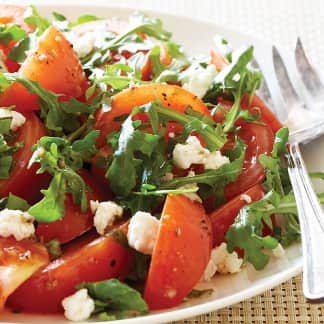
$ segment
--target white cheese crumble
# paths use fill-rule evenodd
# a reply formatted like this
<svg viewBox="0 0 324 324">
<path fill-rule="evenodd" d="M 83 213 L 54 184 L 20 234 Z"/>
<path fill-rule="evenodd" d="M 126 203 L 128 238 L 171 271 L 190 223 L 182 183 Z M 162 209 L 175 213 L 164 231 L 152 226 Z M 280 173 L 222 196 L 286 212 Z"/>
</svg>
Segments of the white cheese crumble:
<svg viewBox="0 0 324 324">
<path fill-rule="evenodd" d="M 217 73 L 216 67 L 214 65 L 206 63 L 207 65 L 206 67 L 202 67 L 201 62 L 194 62 L 188 69 L 183 72 L 183 76 L 182 83 L 183 88 L 191 92 L 197 96 L 197 97 L 202 98 L 206 93 L 213 83 L 213 81 Z"/>
<path fill-rule="evenodd" d="M 73 321 L 83 321 L 88 319 L 95 308 L 95 304 L 93 299 L 88 295 L 88 290 L 84 288 L 79 290 L 71 296 L 67 297 L 62 300 L 62 305 L 65 311 L 64 314 L 67 319 Z"/>
<path fill-rule="evenodd" d="M 106 231 L 106 229 L 113 225 L 116 219 L 121 217 L 123 213 L 123 208 L 117 204 L 115 202 L 111 201 L 100 202 L 91 200 L 90 205 L 91 211 L 95 214 L 94 219 L 94 225 L 96 229 L 99 234 L 104 235 Z"/>
<path fill-rule="evenodd" d="M 272 250 L 272 254 L 277 258 L 281 258 L 282 257 L 285 255 L 285 251 L 283 247 L 279 242 L 278 245 L 275 249 Z"/>
<path fill-rule="evenodd" d="M 73 47 L 75 51 L 80 58 L 84 57 L 88 54 L 94 49 L 97 37 L 95 32 L 88 32 L 83 35 L 78 37 L 76 37 L 70 38 L 70 42 L 72 40 Z"/>
<path fill-rule="evenodd" d="M 239 258 L 237 252 L 229 253 L 227 250 L 227 244 L 223 242 L 222 244 L 212 250 L 210 260 L 207 266 L 203 275 L 202 280 L 209 281 L 217 272 L 222 274 L 235 273 L 241 271 L 241 267 L 243 263 L 243 259 Z"/>
<path fill-rule="evenodd" d="M 31 237 L 35 232 L 35 228 L 33 223 L 34 219 L 28 212 L 24 212 L 20 210 L 15 210 L 5 209 L 0 212 L 0 236 L 5 237 L 14 236 L 17 241 L 27 238 Z"/>
<path fill-rule="evenodd" d="M 38 56 L 38 60 L 41 61 L 46 60 L 47 59 L 47 55 L 45 54 L 41 54 Z"/>
<path fill-rule="evenodd" d="M 127 236 L 129 245 L 138 251 L 144 254 L 151 255 L 156 241 L 159 228 L 159 221 L 149 213 L 140 211 L 137 211 L 131 219 L 128 227 L 128 231 Z"/>
<path fill-rule="evenodd" d="M 210 152 L 210 151 L 202 146 L 198 138 L 194 136 L 189 136 L 184 144 L 179 143 L 175 145 L 172 155 L 174 165 L 181 169 L 187 169 L 193 164 L 203 164 L 206 169 L 216 169 L 226 163 L 229 163 L 229 159 L 221 154 L 219 151 Z"/>
<path fill-rule="evenodd" d="M 26 119 L 22 114 L 13 110 L 2 108 L 0 108 L 0 119 L 5 118 L 11 118 L 10 130 L 15 131 L 25 123 Z"/>
<path fill-rule="evenodd" d="M 7 68 L 5 64 L 5 61 L 6 57 L 3 51 L 1 49 L 0 51 L 0 73 L 4 73 L 8 72 Z"/>
<path fill-rule="evenodd" d="M 244 201 L 249 204 L 253 201 L 252 200 L 251 196 L 250 196 L 246 194 L 241 194 L 240 196 L 240 200 Z"/>
</svg>

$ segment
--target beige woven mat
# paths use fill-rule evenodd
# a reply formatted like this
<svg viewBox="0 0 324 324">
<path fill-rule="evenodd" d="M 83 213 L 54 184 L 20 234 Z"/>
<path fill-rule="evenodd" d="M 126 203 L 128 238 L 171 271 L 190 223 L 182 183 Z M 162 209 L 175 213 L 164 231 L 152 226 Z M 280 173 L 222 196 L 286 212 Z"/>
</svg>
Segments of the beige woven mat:
<svg viewBox="0 0 324 324">
<path fill-rule="evenodd" d="M 302 279 L 300 275 L 268 291 L 261 295 L 254 297 L 218 311 L 203 315 L 190 319 L 181 321 L 173 322 L 173 324 L 192 324 L 196 323 L 217 324 L 239 324 L 243 323 L 250 324 L 295 324 L 324 324 L 324 304 L 310 304 L 305 301 L 302 291 Z"/>
</svg>

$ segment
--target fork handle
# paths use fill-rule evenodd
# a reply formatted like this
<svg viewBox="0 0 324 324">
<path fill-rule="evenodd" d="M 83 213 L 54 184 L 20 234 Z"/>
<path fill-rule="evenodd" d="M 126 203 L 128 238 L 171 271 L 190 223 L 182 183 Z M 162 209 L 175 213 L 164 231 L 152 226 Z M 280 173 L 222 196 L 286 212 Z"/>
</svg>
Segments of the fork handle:
<svg viewBox="0 0 324 324">
<path fill-rule="evenodd" d="M 311 184 L 299 147 L 297 143 L 289 144 L 289 153 L 288 157 L 289 165 L 288 169 L 296 201 L 301 229 L 303 260 L 303 289 L 305 297 L 310 301 L 317 302 L 323 301 L 324 295 L 324 217 L 321 206 Z"/>
</svg>

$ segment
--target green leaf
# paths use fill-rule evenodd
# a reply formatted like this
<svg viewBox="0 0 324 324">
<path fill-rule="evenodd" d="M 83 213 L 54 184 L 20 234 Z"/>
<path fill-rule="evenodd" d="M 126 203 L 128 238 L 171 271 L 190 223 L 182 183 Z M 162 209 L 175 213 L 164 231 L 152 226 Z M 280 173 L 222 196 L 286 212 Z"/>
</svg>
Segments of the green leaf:
<svg viewBox="0 0 324 324">
<path fill-rule="evenodd" d="M 105 176 L 109 179 L 113 192 L 122 196 L 126 196 L 130 194 L 131 190 L 135 187 L 137 176 L 136 168 L 141 164 L 141 160 L 135 158 L 135 152 L 140 152 L 147 156 L 151 155 L 155 147 L 158 143 L 160 139 L 160 135 L 154 135 L 141 132 L 133 127 L 132 116 L 129 116 L 122 125 L 117 148 L 113 155 L 113 160 Z"/>
<path fill-rule="evenodd" d="M 288 141 L 289 133 L 289 131 L 287 127 L 282 127 L 284 128 L 280 128 L 275 135 L 275 139 L 272 152 L 272 156 L 275 158 L 277 158 L 282 155 L 286 153 L 286 145 Z"/>
<path fill-rule="evenodd" d="M 35 41 L 35 39 L 33 39 L 33 35 L 30 35 L 28 36 L 19 42 L 18 42 L 10 49 L 8 57 L 12 60 L 16 62 L 21 63 L 26 59 L 26 51 L 28 51 L 32 46 L 32 45 Z"/>
<path fill-rule="evenodd" d="M 28 24 L 32 25 L 36 27 L 37 27 L 37 35 L 40 36 L 51 24 L 49 20 L 41 16 L 35 6 L 30 6 L 31 10 L 30 11 L 30 15 L 26 17 L 25 17 L 24 21 Z"/>
<path fill-rule="evenodd" d="M 116 279 L 108 279 L 110 280 L 99 281 L 101 282 L 83 283 L 77 285 L 76 289 L 81 289 L 86 288 L 91 298 L 95 299 L 96 308 L 95 312 L 106 312 L 109 314 L 111 313 L 124 311 L 123 317 L 128 317 L 133 314 L 133 315 L 138 314 L 136 315 L 144 314 L 148 312 L 148 307 L 139 292 L 138 292 L 132 288 Z"/>
<path fill-rule="evenodd" d="M 96 17 L 98 16 L 87 14 L 79 16 L 75 22 L 71 22 L 69 23 L 69 27 L 72 27 L 89 22 L 94 21 L 100 20 L 101 18 Z"/>
<path fill-rule="evenodd" d="M 26 211 L 28 210 L 30 206 L 27 202 L 27 201 L 11 193 L 9 193 L 6 204 L 6 208 L 13 210 L 17 210 Z"/>
<path fill-rule="evenodd" d="M 44 198 L 33 206 L 29 208 L 28 213 L 34 217 L 36 221 L 44 223 L 52 222 L 63 218 L 64 214 L 64 204 L 66 188 L 66 184 L 64 176 L 62 173 L 56 173 L 53 178 L 48 189 L 41 191 L 44 196 Z"/>
<path fill-rule="evenodd" d="M 15 40 L 15 41 L 19 41 L 25 38 L 26 36 L 26 32 L 18 25 L 14 25 L 16 24 L 12 25 L 1 25 L 0 28 L 0 43 L 6 46 L 7 47 L 10 41 Z"/>
</svg>

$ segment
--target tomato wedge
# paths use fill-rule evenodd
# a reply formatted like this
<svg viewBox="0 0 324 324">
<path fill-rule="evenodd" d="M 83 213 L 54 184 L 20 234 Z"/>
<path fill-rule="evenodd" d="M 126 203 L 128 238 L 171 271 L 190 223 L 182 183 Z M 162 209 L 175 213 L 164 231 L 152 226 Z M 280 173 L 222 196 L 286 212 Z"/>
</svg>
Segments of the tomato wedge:
<svg viewBox="0 0 324 324">
<path fill-rule="evenodd" d="M 241 195 L 239 195 L 229 201 L 224 205 L 216 209 L 212 212 L 209 215 L 211 223 L 213 235 L 213 247 L 220 245 L 221 243 L 225 241 L 225 234 L 229 228 L 233 223 L 241 208 L 245 206 L 247 203 Z M 251 202 L 255 201 L 260 200 L 263 196 L 264 191 L 261 185 L 258 184 L 247 190 L 244 194 L 251 198 Z"/>
<path fill-rule="evenodd" d="M 6 197 L 10 192 L 23 198 L 32 203 L 38 201 L 42 196 L 40 193 L 40 189 L 47 187 L 50 180 L 49 174 L 35 174 L 39 167 L 39 164 L 33 164 L 29 170 L 27 167 L 32 154 L 32 147 L 41 137 L 46 135 L 46 131 L 43 125 L 37 116 L 33 113 L 25 114 L 26 120 L 25 124 L 18 129 L 16 141 L 24 143 L 24 146 L 15 153 L 13 157 L 16 163 L 14 169 L 11 171 L 9 179 L 0 180 L 0 197 Z"/>
<path fill-rule="evenodd" d="M 5 238 L 0 237 L 0 310 L 2 309 L 8 296 L 19 286 L 41 267 L 47 265 L 49 262 L 49 257 L 46 248 L 40 244 L 28 240 L 16 241 L 13 237 Z"/>
<path fill-rule="evenodd" d="M 132 254 L 130 250 L 126 249 L 116 242 L 112 236 L 109 235 L 90 240 L 72 243 L 66 252 L 59 258 L 55 260 L 45 267 L 36 272 L 33 276 L 23 283 L 8 299 L 8 305 L 13 309 L 24 312 L 39 313 L 55 313 L 64 312 L 61 303 L 62 299 L 74 293 L 76 285 L 85 281 L 89 282 L 105 280 L 106 279 L 123 277 L 128 273 L 132 260 Z"/>
<path fill-rule="evenodd" d="M 209 261 L 212 242 L 210 222 L 203 208 L 199 203 L 191 201 L 190 199 L 182 195 L 169 195 L 166 200 L 163 211 L 157 240 L 153 251 L 151 263 L 145 287 L 144 297 L 151 310 L 173 307 L 179 304 L 184 299 L 201 277 Z"/>
<path fill-rule="evenodd" d="M 39 82 L 42 87 L 53 92 L 66 95 L 60 99 L 65 100 L 70 97 L 78 98 L 83 95 L 88 84 L 79 59 L 75 53 L 71 44 L 66 39 L 64 35 L 54 27 L 50 27 L 44 33 L 39 40 L 35 49 L 27 58 L 19 70 L 19 74 L 35 81 Z M 0 106 L 5 106 L 16 105 L 16 111 L 25 112 L 38 109 L 38 104 L 36 95 L 30 94 L 21 84 L 14 82 L 0 95 Z"/>
<path fill-rule="evenodd" d="M 69 193 L 66 195 L 64 209 L 64 217 L 60 220 L 50 223 L 39 223 L 36 232 L 37 236 L 39 236 L 42 242 L 47 242 L 54 239 L 58 240 L 62 244 L 66 243 L 81 235 L 91 229 L 93 225 L 93 215 L 89 207 L 85 213 L 81 212 L 80 206 L 73 203 L 72 195 Z M 88 186 L 89 190 L 87 194 L 88 200 L 96 200 L 100 201 L 104 200 L 106 195 L 101 187 L 95 182 L 87 171 L 81 170 L 80 174 L 85 182 Z"/>
<path fill-rule="evenodd" d="M 120 126 L 120 122 L 113 120 L 117 117 L 131 112 L 134 107 L 143 105 L 152 101 L 159 100 L 166 106 L 180 112 L 184 112 L 188 106 L 201 113 L 209 115 L 210 114 L 208 109 L 201 99 L 188 91 L 178 86 L 166 84 L 150 84 L 142 86 L 134 87 L 125 90 L 112 97 L 112 109 L 106 113 L 102 108 L 98 113 L 96 119 L 95 128 L 100 130 L 101 134 L 97 143 L 99 147 L 104 146 L 106 139 L 106 135 L 119 128 Z"/>
<path fill-rule="evenodd" d="M 274 141 L 274 136 L 272 131 L 269 126 L 253 123 L 243 123 L 238 134 L 241 139 L 248 145 L 241 173 L 235 182 L 227 184 L 225 187 L 225 195 L 228 200 L 242 193 L 256 184 L 262 182 L 265 174 L 264 169 L 259 162 L 258 158 L 260 154 L 267 154 L 271 153 Z"/>
</svg>

